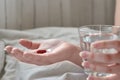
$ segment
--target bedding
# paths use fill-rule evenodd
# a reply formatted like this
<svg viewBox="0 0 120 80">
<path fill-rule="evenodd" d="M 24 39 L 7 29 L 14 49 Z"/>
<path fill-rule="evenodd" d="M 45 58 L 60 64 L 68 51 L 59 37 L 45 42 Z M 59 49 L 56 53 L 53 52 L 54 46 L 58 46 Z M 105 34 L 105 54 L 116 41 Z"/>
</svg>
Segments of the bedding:
<svg viewBox="0 0 120 80">
<path fill-rule="evenodd" d="M 4 41 L 2 40 L 0 40 L 0 74 L 2 70 L 4 65 L 5 55 L 4 50 L 3 52 L 4 46 L 5 48 Z"/>
<path fill-rule="evenodd" d="M 6 53 L 2 52 L 0 52 L 0 70 L 1 80 L 86 80 L 87 75 L 85 75 L 83 69 L 79 66 L 73 63 L 68 61 L 64 61 L 49 65 L 45 66 L 39 66 L 31 64 L 24 63 L 19 61 Z M 6 46 L 7 45 L 11 45 L 20 48 L 22 50 L 27 50 L 27 49 L 21 46 L 17 41 L 22 38 L 29 39 L 34 41 L 38 41 L 48 39 L 54 38 L 64 40 L 79 46 L 79 41 L 78 32 L 77 28 L 67 27 L 69 28 L 59 27 L 47 27 L 43 28 L 39 28 L 27 30 L 20 31 L 16 30 L 10 30 L 0 29 L 0 40 L 3 40 Z"/>
</svg>

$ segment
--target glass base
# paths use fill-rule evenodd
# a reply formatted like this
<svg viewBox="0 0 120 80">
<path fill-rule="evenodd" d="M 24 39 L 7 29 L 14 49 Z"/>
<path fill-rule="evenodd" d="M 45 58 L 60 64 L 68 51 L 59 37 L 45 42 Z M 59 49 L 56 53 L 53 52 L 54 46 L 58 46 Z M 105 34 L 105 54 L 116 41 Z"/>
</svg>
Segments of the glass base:
<svg viewBox="0 0 120 80">
<path fill-rule="evenodd" d="M 85 69 L 84 72 L 85 70 L 85 74 L 98 77 L 103 77 L 108 76 L 113 74 L 108 73 L 96 72 L 92 71 L 89 69 Z"/>
</svg>

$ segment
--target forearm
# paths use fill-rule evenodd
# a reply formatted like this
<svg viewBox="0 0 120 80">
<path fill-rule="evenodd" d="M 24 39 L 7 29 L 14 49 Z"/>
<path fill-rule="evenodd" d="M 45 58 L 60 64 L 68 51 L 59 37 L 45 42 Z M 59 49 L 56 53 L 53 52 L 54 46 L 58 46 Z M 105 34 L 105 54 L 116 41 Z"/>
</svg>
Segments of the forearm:
<svg viewBox="0 0 120 80">
<path fill-rule="evenodd" d="M 115 23 L 114 24 L 116 25 L 120 25 L 120 0 L 116 0 L 116 4 L 115 15 Z"/>
</svg>

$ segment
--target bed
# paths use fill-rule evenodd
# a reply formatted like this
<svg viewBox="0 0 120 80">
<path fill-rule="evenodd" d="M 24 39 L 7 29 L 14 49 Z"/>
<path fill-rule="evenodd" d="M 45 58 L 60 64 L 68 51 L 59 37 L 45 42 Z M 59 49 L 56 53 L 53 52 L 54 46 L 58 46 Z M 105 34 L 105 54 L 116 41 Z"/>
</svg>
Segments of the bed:
<svg viewBox="0 0 120 80">
<path fill-rule="evenodd" d="M 64 40 L 79 46 L 78 28 L 76 27 L 88 24 L 108 24 L 113 25 L 114 23 L 114 15 L 115 1 L 113 0 L 89 0 L 89 2 L 86 0 L 51 0 L 51 3 L 50 0 L 29 0 L 29 2 L 26 0 L 11 0 L 13 1 L 7 0 L 1 0 L 0 3 L 0 41 L 4 42 L 4 45 L 11 45 L 19 48 L 25 50 L 21 45 L 19 45 L 17 41 L 22 38 L 30 39 L 31 40 L 36 41 L 54 38 Z M 77 65 L 73 63 L 68 61 L 64 61 L 49 65 L 45 66 L 39 66 L 31 64 L 24 63 L 17 60 L 11 56 L 9 56 L 1 47 L 0 54 L 0 80 L 86 80 L 87 75 L 85 74 L 84 73 L 83 69 Z M 115 17 L 116 21 L 118 18 L 116 15 Z M 85 9 L 82 8 L 84 7 Z M 73 26 L 71 27 L 68 26 Z"/>
<path fill-rule="evenodd" d="M 0 54 L 1 59 L 0 66 L 0 70 L 1 80 L 85 80 L 86 76 L 83 71 L 83 69 L 79 66 L 73 63 L 68 61 L 64 61 L 49 65 L 45 66 L 39 66 L 31 64 L 24 63 L 17 60 L 3 51 Z M 19 45 L 17 41 L 22 38 L 29 39 L 35 41 L 43 40 L 48 39 L 54 38 L 59 39 L 70 42 L 71 43 L 79 46 L 79 45 L 78 28 L 69 27 L 65 28 L 57 27 L 46 27 L 44 28 L 38 28 L 25 30 L 21 31 L 17 30 L 9 30 L 1 29 L 0 32 L 1 35 L 0 38 L 3 42 L 4 40 L 5 45 L 10 45 L 15 46 L 19 48 L 24 50 L 24 48 L 20 45 Z"/>
</svg>

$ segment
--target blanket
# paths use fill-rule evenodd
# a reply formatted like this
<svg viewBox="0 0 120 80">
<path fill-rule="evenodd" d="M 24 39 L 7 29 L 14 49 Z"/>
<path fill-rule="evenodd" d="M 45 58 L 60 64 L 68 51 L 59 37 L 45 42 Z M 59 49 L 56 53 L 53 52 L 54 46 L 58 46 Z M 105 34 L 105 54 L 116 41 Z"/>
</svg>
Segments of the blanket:
<svg viewBox="0 0 120 80">
<path fill-rule="evenodd" d="M 39 66 L 31 64 L 25 63 L 19 61 L 13 57 L 9 55 L 2 49 L 1 48 L 0 55 L 0 76 L 1 80 L 86 80 L 87 75 L 85 74 L 84 73 L 83 69 L 79 66 L 73 63 L 68 61 L 64 61 L 56 63 L 49 65 L 43 66 Z M 18 40 L 22 38 L 29 39 L 35 41 L 43 40 L 48 39 L 54 38 L 59 39 L 66 41 L 67 41 L 76 45 L 79 45 L 79 41 L 78 32 L 77 28 L 71 28 L 53 27 L 46 27 L 44 28 L 39 28 L 27 30 L 20 31 L 16 30 L 10 30 L 0 29 L 0 40 L 3 41 L 5 46 L 7 45 L 11 45 L 19 48 L 23 50 L 27 50 L 25 48 L 21 46 L 18 42 Z"/>
</svg>

